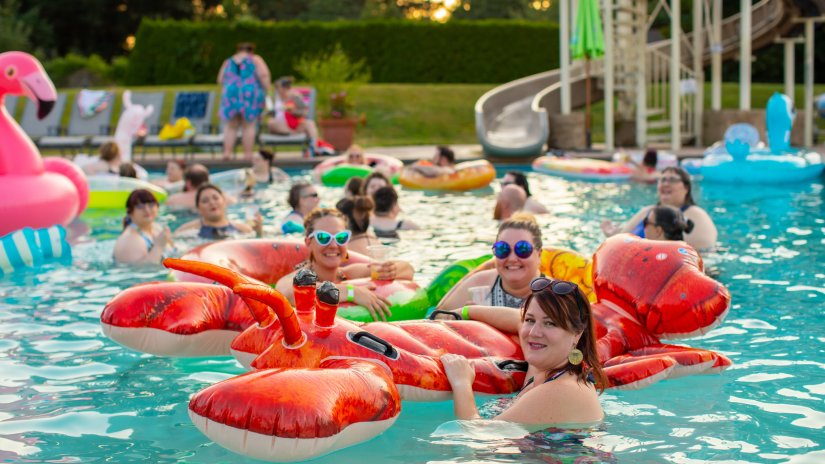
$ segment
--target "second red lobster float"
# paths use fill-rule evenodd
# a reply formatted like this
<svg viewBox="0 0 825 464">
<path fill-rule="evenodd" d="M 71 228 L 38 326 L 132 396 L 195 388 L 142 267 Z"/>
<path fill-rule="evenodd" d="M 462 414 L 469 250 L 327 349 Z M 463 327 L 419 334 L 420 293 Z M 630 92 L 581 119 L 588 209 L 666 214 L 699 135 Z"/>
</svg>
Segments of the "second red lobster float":
<svg viewBox="0 0 825 464">
<path fill-rule="evenodd" d="M 294 282 L 296 308 L 269 286 L 213 264 L 178 260 L 165 260 L 169 267 L 198 274 L 227 286 L 200 284 L 190 301 L 200 308 L 211 307 L 202 317 L 208 327 L 220 325 L 220 319 L 235 318 L 221 327 L 238 334 L 231 342 L 234 354 L 254 371 L 213 385 L 195 394 L 190 401 L 190 417 L 202 432 L 219 444 L 241 454 L 273 461 L 288 461 L 312 458 L 369 439 L 390 427 L 401 410 L 400 400 L 427 401 L 451 398 L 451 388 L 439 358 L 444 353 L 459 353 L 471 360 L 476 372 L 473 388 L 477 393 L 500 394 L 514 393 L 523 384 L 525 364 L 517 338 L 476 321 L 422 321 L 358 323 L 337 317 L 337 288 L 327 282 L 317 287 L 310 271 L 298 273 Z M 722 321 L 730 306 L 730 296 L 723 286 L 703 273 L 700 255 L 682 242 L 657 242 L 620 234 L 607 240 L 593 256 L 593 280 L 598 301 L 593 304 L 598 353 L 612 388 L 638 388 L 666 378 L 721 371 L 732 364 L 727 357 L 711 351 L 661 343 L 660 337 L 679 338 L 706 332 Z M 132 288 L 113 298 L 100 317 L 106 333 L 113 334 L 115 328 L 136 327 L 154 320 L 173 325 L 186 313 L 187 318 L 200 311 L 189 311 L 175 302 L 175 294 L 159 294 L 154 300 L 141 302 L 127 297 Z M 252 318 L 233 317 L 246 307 Z M 216 343 L 227 343 L 228 337 L 215 337 Z"/>
</svg>

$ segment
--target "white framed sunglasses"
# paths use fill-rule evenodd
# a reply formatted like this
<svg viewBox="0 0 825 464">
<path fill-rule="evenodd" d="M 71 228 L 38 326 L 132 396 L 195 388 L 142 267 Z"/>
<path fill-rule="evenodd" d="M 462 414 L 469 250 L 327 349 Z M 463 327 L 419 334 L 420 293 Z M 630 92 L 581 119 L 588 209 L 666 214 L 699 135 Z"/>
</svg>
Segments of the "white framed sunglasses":
<svg viewBox="0 0 825 464">
<path fill-rule="evenodd" d="M 322 246 L 328 246 L 332 241 L 334 239 L 336 243 L 340 246 L 346 245 L 350 240 L 352 233 L 350 230 L 344 230 L 335 234 L 322 230 L 316 230 L 309 236 L 315 239 L 318 244 Z"/>
</svg>

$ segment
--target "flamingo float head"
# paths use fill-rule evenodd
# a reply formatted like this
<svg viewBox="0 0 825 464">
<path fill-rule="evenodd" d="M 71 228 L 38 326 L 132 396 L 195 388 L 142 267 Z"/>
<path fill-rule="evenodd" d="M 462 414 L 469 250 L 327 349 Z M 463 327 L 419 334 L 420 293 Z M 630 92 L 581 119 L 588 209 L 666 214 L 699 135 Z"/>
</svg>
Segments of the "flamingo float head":
<svg viewBox="0 0 825 464">
<path fill-rule="evenodd" d="M 0 53 L 0 95 L 5 94 L 21 96 L 25 96 L 38 103 L 37 117 L 41 119 L 47 116 L 53 107 L 57 96 L 56 89 L 39 61 L 33 56 L 23 52 L 14 51 L 10 52 Z"/>
</svg>

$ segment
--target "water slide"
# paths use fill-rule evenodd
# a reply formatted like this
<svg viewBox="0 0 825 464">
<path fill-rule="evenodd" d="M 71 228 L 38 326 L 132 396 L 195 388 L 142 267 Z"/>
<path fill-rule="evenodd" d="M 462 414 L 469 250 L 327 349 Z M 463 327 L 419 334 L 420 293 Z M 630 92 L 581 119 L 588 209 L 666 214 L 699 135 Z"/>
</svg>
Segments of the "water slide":
<svg viewBox="0 0 825 464">
<path fill-rule="evenodd" d="M 499 86 L 487 92 L 475 104 L 475 120 L 477 136 L 486 154 L 504 157 L 526 157 L 540 155 L 549 136 L 548 113 L 560 113 L 560 70 L 556 69 L 522 78 Z M 752 6 L 752 49 L 756 50 L 772 43 L 777 38 L 789 32 L 796 25 L 792 18 L 825 14 L 825 0 L 760 0 Z M 737 58 L 739 44 L 740 14 L 722 20 L 722 60 Z M 585 77 L 582 61 L 578 60 L 571 65 L 571 103 L 573 108 L 583 107 L 585 103 Z M 657 50 L 669 54 L 670 39 L 648 43 L 648 50 Z M 602 76 L 602 60 L 592 60 L 591 65 L 591 76 L 597 79 Z M 592 101 L 599 101 L 602 97 L 601 90 L 598 85 L 592 85 Z M 685 46 L 682 55 L 685 65 L 690 66 L 690 54 Z M 704 60 L 709 64 L 711 56 L 709 49 L 706 45 Z"/>
</svg>

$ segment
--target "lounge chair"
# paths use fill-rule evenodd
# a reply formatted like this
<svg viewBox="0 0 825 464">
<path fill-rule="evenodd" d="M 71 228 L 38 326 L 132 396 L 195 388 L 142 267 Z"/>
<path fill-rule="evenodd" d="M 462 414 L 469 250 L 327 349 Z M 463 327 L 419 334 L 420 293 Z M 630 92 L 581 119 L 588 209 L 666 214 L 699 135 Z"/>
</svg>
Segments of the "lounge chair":
<svg viewBox="0 0 825 464">
<path fill-rule="evenodd" d="M 263 133 L 259 132 L 258 141 L 261 146 L 274 147 L 278 145 L 302 145 L 307 148 L 309 144 L 309 138 L 304 134 L 281 134 Z M 304 96 L 304 100 L 308 107 L 307 119 L 315 120 L 315 114 L 317 95 L 315 88 L 303 87 L 295 87 L 295 90 L 301 92 Z"/>
<path fill-rule="evenodd" d="M 154 110 L 144 122 L 147 129 L 147 136 L 152 135 L 157 135 L 160 130 L 160 115 L 163 109 L 163 103 L 166 92 L 132 92 L 131 99 L 132 103 L 146 106 L 153 105 Z M 107 142 L 114 141 L 113 135 L 99 135 L 91 138 L 89 146 L 98 147 Z M 135 141 L 134 146 L 141 145 L 145 137 Z M 118 121 L 115 121 L 114 128 L 116 129 Z"/>
<path fill-rule="evenodd" d="M 37 118 L 37 103 L 26 98 L 26 103 L 20 123 L 21 127 L 34 142 L 39 145 L 40 139 L 44 137 L 53 137 L 58 136 L 62 133 L 61 126 L 61 121 L 67 101 L 67 96 L 63 93 L 59 94 L 51 111 L 45 118 L 41 120 Z"/>
<path fill-rule="evenodd" d="M 11 95 L 6 95 L 4 101 L 4 105 L 6 109 L 12 118 L 15 118 L 16 114 L 16 109 L 18 105 L 19 100 L 17 96 Z"/>
<path fill-rule="evenodd" d="M 70 117 L 66 135 L 60 136 L 44 136 L 38 141 L 38 145 L 42 148 L 48 148 L 71 149 L 78 151 L 89 147 L 92 137 L 109 135 L 112 130 L 111 120 L 113 112 L 114 96 L 112 95 L 104 108 L 89 117 L 84 117 L 81 115 L 82 111 L 77 103 L 77 97 L 71 106 Z"/>
<path fill-rule="evenodd" d="M 215 96 L 214 92 L 203 91 L 205 92 L 178 92 L 175 96 L 175 101 L 171 118 L 173 123 L 182 117 L 187 117 L 196 130 L 196 134 L 212 134 L 212 119 Z M 144 154 L 148 147 L 157 147 L 163 154 L 163 148 L 168 147 L 174 152 L 177 147 L 192 147 L 192 138 L 171 139 L 163 140 L 156 135 L 148 135 L 142 143 Z"/>
</svg>

